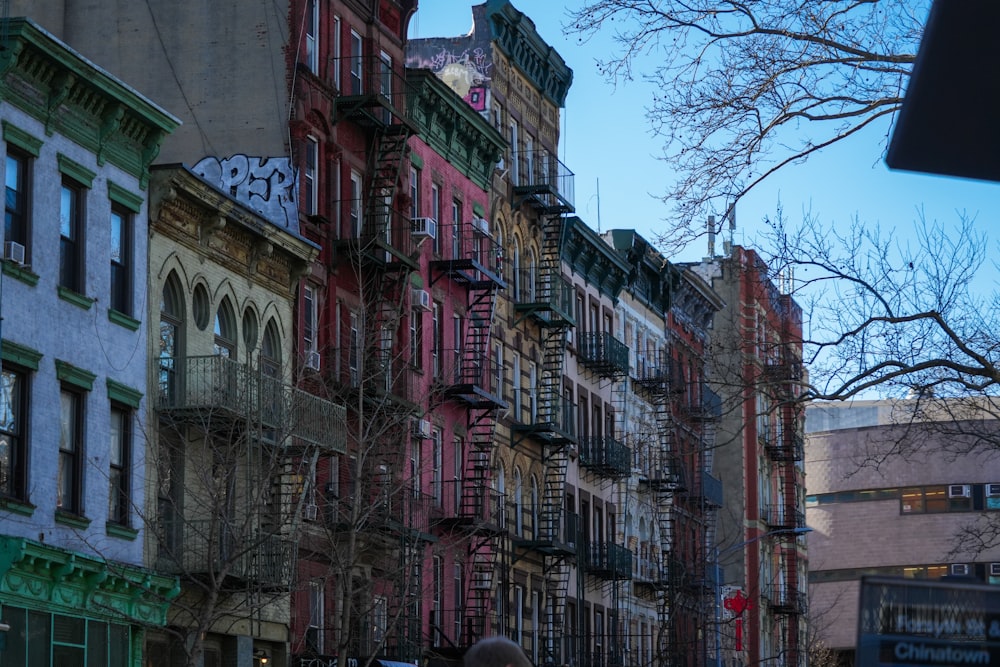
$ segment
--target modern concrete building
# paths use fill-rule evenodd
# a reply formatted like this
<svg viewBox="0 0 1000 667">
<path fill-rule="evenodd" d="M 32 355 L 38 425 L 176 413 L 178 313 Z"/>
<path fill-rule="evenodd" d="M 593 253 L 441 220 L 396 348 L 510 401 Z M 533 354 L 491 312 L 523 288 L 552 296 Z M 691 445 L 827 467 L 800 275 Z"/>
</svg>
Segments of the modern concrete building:
<svg viewBox="0 0 1000 667">
<path fill-rule="evenodd" d="M 817 641 L 834 650 L 845 664 L 852 664 L 857 632 L 858 597 L 861 577 L 869 574 L 925 579 L 953 576 L 1000 584 L 1000 549 L 987 541 L 979 551 L 957 550 L 959 531 L 970 526 L 983 528 L 1000 506 L 1000 472 L 993 463 L 1000 424 L 979 406 L 955 400 L 912 400 L 811 404 L 806 411 L 805 470 L 809 481 L 805 520 L 813 530 L 808 536 L 809 558 L 809 603 L 811 632 Z"/>
<path fill-rule="evenodd" d="M 14 665 L 94 664 L 140 666 L 144 629 L 164 626 L 168 602 L 179 594 L 176 579 L 145 567 L 143 546 L 149 535 L 144 513 L 146 416 L 151 406 L 146 391 L 148 318 L 145 297 L 149 164 L 164 137 L 177 126 L 178 120 L 26 19 L 3 19 L 0 119 L 6 190 L 2 269 L 2 387 L 0 402 L 0 620 L 10 628 L 0 637 L 0 663 Z"/>
</svg>

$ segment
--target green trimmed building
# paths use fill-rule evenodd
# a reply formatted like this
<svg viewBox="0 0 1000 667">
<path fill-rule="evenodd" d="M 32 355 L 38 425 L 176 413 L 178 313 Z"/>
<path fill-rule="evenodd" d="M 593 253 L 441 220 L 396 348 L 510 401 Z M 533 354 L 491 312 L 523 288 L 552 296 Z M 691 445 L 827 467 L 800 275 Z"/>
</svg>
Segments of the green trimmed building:
<svg viewBox="0 0 1000 667">
<path fill-rule="evenodd" d="M 28 19 L 5 19 L 0 40 L 0 102 L 6 191 L 2 262 L 0 424 L 0 631 L 0 664 L 22 667 L 56 665 L 141 666 L 145 629 L 164 625 L 169 602 L 181 592 L 177 579 L 145 568 L 143 506 L 146 485 L 143 437 L 146 420 L 147 323 L 144 319 L 149 165 L 179 121 L 123 83 L 80 56 Z"/>
</svg>

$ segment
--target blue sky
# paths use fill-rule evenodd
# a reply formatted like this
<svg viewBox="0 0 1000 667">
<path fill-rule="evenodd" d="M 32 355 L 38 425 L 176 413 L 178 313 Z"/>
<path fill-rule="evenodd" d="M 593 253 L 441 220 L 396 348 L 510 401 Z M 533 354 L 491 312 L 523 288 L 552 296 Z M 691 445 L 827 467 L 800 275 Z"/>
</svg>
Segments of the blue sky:
<svg viewBox="0 0 1000 667">
<path fill-rule="evenodd" d="M 530 16 L 542 37 L 558 51 L 575 73 L 564 113 L 560 157 L 575 174 L 576 213 L 593 228 L 634 228 L 651 239 L 664 225 L 670 207 L 649 195 L 663 193 L 673 176 L 670 165 L 654 157 L 660 153 L 660 141 L 651 136 L 645 110 L 653 90 L 641 81 L 614 88 L 596 72 L 593 54 L 611 51 L 611 37 L 603 34 L 584 44 L 562 34 L 568 8 L 579 8 L 584 0 L 513 0 L 514 6 Z M 896 229 L 899 242 L 904 240 L 922 208 L 927 218 L 951 224 L 962 210 L 977 217 L 979 230 L 991 231 L 1000 217 L 1000 184 L 891 171 L 885 165 L 882 145 L 891 125 L 885 121 L 799 165 L 790 165 L 751 192 L 738 206 L 736 242 L 752 247 L 763 216 L 773 215 L 780 200 L 787 218 L 793 223 L 801 219 L 803 210 L 809 210 L 823 222 L 847 223 L 856 216 L 868 223 Z M 472 24 L 470 0 L 421 0 L 410 30 L 410 37 L 454 36 L 467 33 Z M 686 261 L 698 259 L 708 251 L 703 241 L 673 259 Z"/>
</svg>

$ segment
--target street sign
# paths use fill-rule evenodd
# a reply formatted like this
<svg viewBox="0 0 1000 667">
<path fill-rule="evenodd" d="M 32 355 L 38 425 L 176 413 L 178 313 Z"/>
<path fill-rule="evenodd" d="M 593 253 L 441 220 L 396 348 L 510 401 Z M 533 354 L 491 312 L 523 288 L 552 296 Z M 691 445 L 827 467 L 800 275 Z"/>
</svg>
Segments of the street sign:
<svg viewBox="0 0 1000 667">
<path fill-rule="evenodd" d="M 861 584 L 856 667 L 964 667 L 968 665 L 1000 665 L 1000 586 L 993 586 L 971 581 L 935 581 L 882 577 L 864 577 Z"/>
</svg>

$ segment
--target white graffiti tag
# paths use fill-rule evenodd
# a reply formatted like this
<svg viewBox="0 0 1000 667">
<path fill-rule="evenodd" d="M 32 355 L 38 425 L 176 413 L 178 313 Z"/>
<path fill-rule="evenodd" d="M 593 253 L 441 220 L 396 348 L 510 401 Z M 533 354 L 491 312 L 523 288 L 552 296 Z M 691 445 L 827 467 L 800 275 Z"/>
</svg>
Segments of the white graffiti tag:
<svg viewBox="0 0 1000 667">
<path fill-rule="evenodd" d="M 299 229 L 296 199 L 297 185 L 297 170 L 292 167 L 290 159 L 286 157 L 251 157 L 240 154 L 223 159 L 206 156 L 194 166 L 193 171 L 200 176 L 223 190 L 276 224 L 297 233 Z"/>
</svg>

